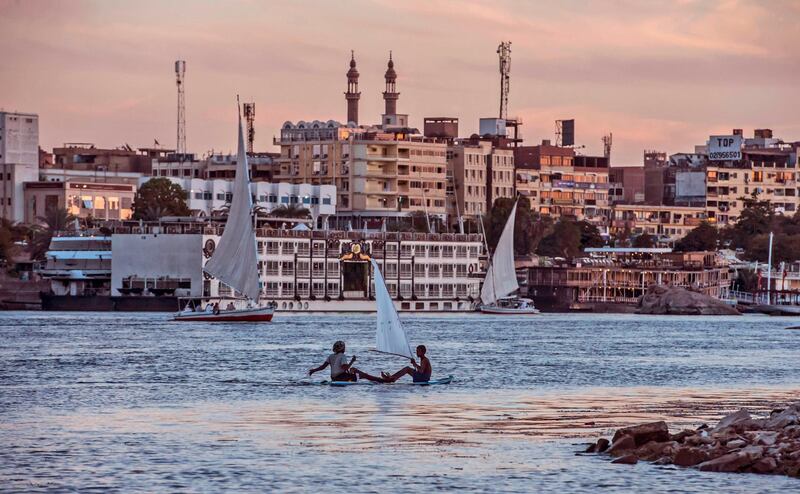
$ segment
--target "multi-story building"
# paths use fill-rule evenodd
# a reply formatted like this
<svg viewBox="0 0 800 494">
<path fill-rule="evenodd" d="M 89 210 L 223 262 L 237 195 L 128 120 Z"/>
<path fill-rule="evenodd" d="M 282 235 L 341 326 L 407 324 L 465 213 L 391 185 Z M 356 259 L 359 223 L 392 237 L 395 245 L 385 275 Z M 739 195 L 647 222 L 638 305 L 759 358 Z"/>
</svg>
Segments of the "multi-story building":
<svg viewBox="0 0 800 494">
<path fill-rule="evenodd" d="M 531 208 L 541 214 L 556 217 L 566 216 L 581 220 L 587 220 L 605 226 L 610 215 L 609 194 L 609 173 L 608 158 L 576 155 L 573 149 L 553 146 L 546 140 L 537 146 L 522 146 L 515 149 L 517 191 L 527 195 L 531 203 Z"/>
<path fill-rule="evenodd" d="M 706 201 L 709 217 L 722 225 L 733 223 L 737 221 L 744 207 L 744 199 L 756 194 L 760 200 L 769 200 L 779 213 L 790 214 L 797 212 L 800 193 L 798 185 L 798 153 L 796 144 L 787 144 L 773 137 L 770 129 L 756 129 L 753 139 L 745 139 L 741 160 L 719 161 L 708 160 L 705 169 L 707 186 Z"/>
<path fill-rule="evenodd" d="M 338 194 L 337 205 L 339 219 L 356 226 L 361 224 L 360 220 L 373 220 L 407 215 L 411 210 L 444 217 L 446 213 L 446 144 L 412 134 L 409 129 L 395 129 L 390 131 L 374 128 L 357 128 L 351 124 L 345 126 L 333 121 L 325 122 L 284 123 L 280 137 L 281 156 L 278 160 L 279 167 L 274 181 L 293 183 L 327 184 L 335 186 Z"/>
<path fill-rule="evenodd" d="M 514 161 L 514 153 L 512 148 L 497 147 L 492 140 L 476 138 L 457 140 L 447 147 L 447 158 L 448 172 L 452 177 L 454 195 L 453 210 L 447 212 L 453 217 L 459 214 L 465 217 L 477 217 L 487 212 L 498 198 L 515 198 Z"/>
<path fill-rule="evenodd" d="M 184 160 L 178 160 L 174 153 L 152 161 L 152 176 L 188 179 L 233 179 L 236 171 L 236 155 L 214 153 L 202 159 L 197 159 L 191 154 L 187 154 Z M 261 152 L 248 154 L 248 162 L 252 181 L 271 181 L 274 177 L 276 153 Z"/>
<path fill-rule="evenodd" d="M 0 215 L 5 219 L 15 222 L 25 221 L 24 182 L 38 180 L 39 158 L 39 139 L 38 116 L 34 114 L 22 113 L 0 112 Z"/>
<path fill-rule="evenodd" d="M 129 183 L 110 183 L 76 179 L 65 181 L 36 181 L 24 183 L 24 222 L 29 223 L 41 223 L 48 210 L 55 209 L 66 209 L 67 213 L 78 218 L 93 218 L 99 220 L 123 220 L 130 219 L 132 215 L 132 205 L 136 191 L 136 185 Z"/>
<path fill-rule="evenodd" d="M 114 149 L 98 148 L 92 143 L 66 143 L 62 147 L 54 148 L 52 168 L 93 172 L 100 174 L 121 172 L 136 173 L 147 175 L 151 173 L 153 161 L 165 158 L 170 151 L 156 148 L 142 148 L 136 151 L 129 146 Z"/>
<path fill-rule="evenodd" d="M 336 191 L 334 185 L 322 185 L 279 183 L 270 183 L 261 181 L 250 184 L 255 206 L 261 207 L 267 214 L 278 207 L 295 205 L 308 209 L 314 222 L 318 228 L 325 228 L 327 224 L 327 218 L 336 214 Z M 230 204 L 234 183 L 230 180 L 219 179 L 209 180 L 186 178 L 178 178 L 166 177 L 172 182 L 182 187 L 187 192 L 187 206 L 196 216 L 203 217 L 213 216 L 215 212 L 221 211 L 225 206 Z M 142 182 L 148 181 L 151 177 L 145 177 Z"/>
<path fill-rule="evenodd" d="M 635 235 L 646 233 L 670 241 L 676 241 L 684 236 L 691 230 L 700 225 L 702 221 L 709 220 L 704 206 L 693 207 L 662 205 L 658 206 L 641 204 L 637 205 L 623 204 L 616 204 L 613 209 L 613 214 L 610 226 L 610 233 L 622 232 L 628 230 Z"/>
<path fill-rule="evenodd" d="M 609 194 L 609 201 L 613 204 L 639 204 L 644 202 L 645 198 L 645 168 L 641 166 L 629 166 L 625 167 L 609 167 L 609 181 L 610 185 Z"/>
</svg>

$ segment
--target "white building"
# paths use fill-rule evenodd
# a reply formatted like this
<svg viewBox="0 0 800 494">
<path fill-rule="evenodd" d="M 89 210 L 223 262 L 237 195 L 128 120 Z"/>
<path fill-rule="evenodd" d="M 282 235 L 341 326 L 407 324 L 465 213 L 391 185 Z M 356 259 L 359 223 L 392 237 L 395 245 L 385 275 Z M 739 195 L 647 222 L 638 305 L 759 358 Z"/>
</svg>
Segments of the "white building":
<svg viewBox="0 0 800 494">
<path fill-rule="evenodd" d="M 39 138 L 38 115 L 23 113 L 0 112 L 0 216 L 15 222 L 24 222 L 24 194 L 23 183 L 37 181 L 39 165 Z"/>
<path fill-rule="evenodd" d="M 268 212 L 280 206 L 287 206 L 294 205 L 308 208 L 315 222 L 318 218 L 322 218 L 323 224 L 326 218 L 336 213 L 336 188 L 332 185 L 323 185 L 253 182 L 251 188 L 255 205 L 262 207 Z M 232 195 L 233 184 L 232 180 L 217 179 L 209 180 L 189 178 L 165 177 L 174 183 L 181 186 L 188 194 L 187 204 L 190 210 L 198 212 L 199 216 L 210 216 L 212 212 L 221 210 L 225 205 L 230 203 Z M 152 177 L 145 177 L 141 179 L 140 184 L 148 181 Z"/>
</svg>

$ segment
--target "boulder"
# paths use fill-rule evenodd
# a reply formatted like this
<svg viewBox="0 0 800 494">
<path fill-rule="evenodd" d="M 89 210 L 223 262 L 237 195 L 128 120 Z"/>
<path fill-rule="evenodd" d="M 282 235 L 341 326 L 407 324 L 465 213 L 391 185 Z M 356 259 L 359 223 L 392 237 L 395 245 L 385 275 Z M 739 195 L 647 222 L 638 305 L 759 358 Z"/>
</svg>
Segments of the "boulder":
<svg viewBox="0 0 800 494">
<path fill-rule="evenodd" d="M 610 445 L 610 441 L 608 439 L 604 438 L 599 438 L 596 444 L 596 452 L 600 453 L 604 452 L 608 449 Z"/>
<path fill-rule="evenodd" d="M 638 463 L 638 457 L 634 454 L 628 454 L 617 458 L 612 461 L 612 463 L 619 464 L 628 464 L 632 465 Z"/>
<path fill-rule="evenodd" d="M 777 468 L 777 463 L 774 458 L 769 456 L 765 456 L 757 460 L 749 469 L 753 472 L 763 474 L 768 474 L 774 472 Z"/>
<path fill-rule="evenodd" d="M 659 458 L 665 454 L 665 450 L 673 447 L 678 444 L 675 442 L 663 442 L 651 441 L 646 444 L 636 449 L 634 454 L 640 459 L 647 461 L 652 461 Z"/>
<path fill-rule="evenodd" d="M 678 466 L 689 467 L 697 465 L 707 461 L 710 459 L 709 453 L 703 449 L 686 446 L 682 446 L 677 450 L 673 458 L 673 463 Z"/>
<path fill-rule="evenodd" d="M 726 442 L 726 447 L 730 449 L 737 449 L 742 448 L 747 445 L 747 441 L 740 439 L 737 439 Z"/>
<path fill-rule="evenodd" d="M 684 430 L 676 434 L 672 434 L 670 437 L 671 440 L 680 443 L 684 443 L 685 439 L 698 433 L 697 431 L 689 430 Z"/>
<path fill-rule="evenodd" d="M 716 432 L 721 430 L 752 419 L 751 414 L 744 409 L 738 411 L 725 416 L 720 421 L 717 426 L 712 430 Z"/>
<path fill-rule="evenodd" d="M 736 315 L 740 314 L 735 308 L 717 299 L 701 293 L 690 291 L 684 288 L 660 285 L 651 285 L 639 299 L 637 313 L 644 314 L 696 315 Z"/>
<path fill-rule="evenodd" d="M 658 421 L 625 428 L 617 430 L 613 438 L 613 442 L 624 436 L 629 436 L 633 438 L 637 447 L 641 446 L 651 441 L 662 442 L 670 441 L 669 431 L 667 425 L 664 421 Z"/>
<path fill-rule="evenodd" d="M 697 468 L 702 471 L 721 472 L 736 472 L 753 462 L 753 461 L 747 453 L 741 451 L 737 451 L 700 463 Z"/>
<path fill-rule="evenodd" d="M 771 415 L 769 419 L 765 421 L 764 426 L 767 429 L 780 429 L 800 423 L 800 411 L 796 410 L 796 405 L 792 406 L 778 413 Z"/>
<path fill-rule="evenodd" d="M 636 445 L 634 438 L 630 436 L 623 436 L 612 442 L 610 446 L 607 451 L 609 455 L 616 456 L 621 456 L 635 449 Z"/>
</svg>

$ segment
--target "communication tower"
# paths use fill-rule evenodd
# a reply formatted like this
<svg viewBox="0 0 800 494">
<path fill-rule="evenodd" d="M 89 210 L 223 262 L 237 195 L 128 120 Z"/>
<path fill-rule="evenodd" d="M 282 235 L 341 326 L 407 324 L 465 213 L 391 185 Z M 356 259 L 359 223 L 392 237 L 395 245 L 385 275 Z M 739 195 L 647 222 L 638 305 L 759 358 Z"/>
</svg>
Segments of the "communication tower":
<svg viewBox="0 0 800 494">
<path fill-rule="evenodd" d="M 176 153 L 180 162 L 184 161 L 186 152 L 186 140 L 185 117 L 185 104 L 184 89 L 186 62 L 182 60 L 175 61 L 175 68 L 177 92 L 177 134 Z"/>
<path fill-rule="evenodd" d="M 254 142 L 255 132 L 254 128 L 255 112 L 255 103 L 253 102 L 251 103 L 244 103 L 243 108 L 246 121 L 247 129 L 247 152 L 251 154 L 254 153 Z"/>
<path fill-rule="evenodd" d="M 499 119 L 507 119 L 508 100 L 510 89 L 510 65 L 511 41 L 506 42 L 501 42 L 497 50 L 497 54 L 499 55 L 500 87 L 500 104 Z"/>
<path fill-rule="evenodd" d="M 604 151 L 604 157 L 608 159 L 610 164 L 611 149 L 612 147 L 612 135 L 613 135 L 610 131 L 608 134 L 603 136 L 602 139 Z"/>
</svg>

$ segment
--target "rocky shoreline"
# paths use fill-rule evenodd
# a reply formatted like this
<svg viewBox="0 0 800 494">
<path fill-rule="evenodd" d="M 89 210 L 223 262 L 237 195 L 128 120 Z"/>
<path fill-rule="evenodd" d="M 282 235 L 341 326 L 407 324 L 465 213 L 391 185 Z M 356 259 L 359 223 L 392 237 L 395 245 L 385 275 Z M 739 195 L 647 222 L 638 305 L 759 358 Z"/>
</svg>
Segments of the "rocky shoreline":
<svg viewBox="0 0 800 494">
<path fill-rule="evenodd" d="M 767 418 L 753 418 L 745 408 L 726 416 L 713 428 L 705 424 L 694 430 L 688 429 L 671 434 L 665 421 L 649 423 L 618 429 L 611 440 L 602 438 L 587 448 L 585 453 L 595 453 L 613 458 L 612 463 L 625 464 L 635 464 L 642 460 L 661 465 L 673 464 L 677 466 L 696 468 L 701 471 L 722 472 L 735 472 L 782 475 L 800 478 L 800 401 L 784 409 L 772 411 Z"/>
<path fill-rule="evenodd" d="M 680 287 L 659 285 L 651 285 L 638 301 L 637 313 L 642 314 L 669 315 L 740 315 L 739 311 L 734 307 L 705 294 Z"/>
</svg>

